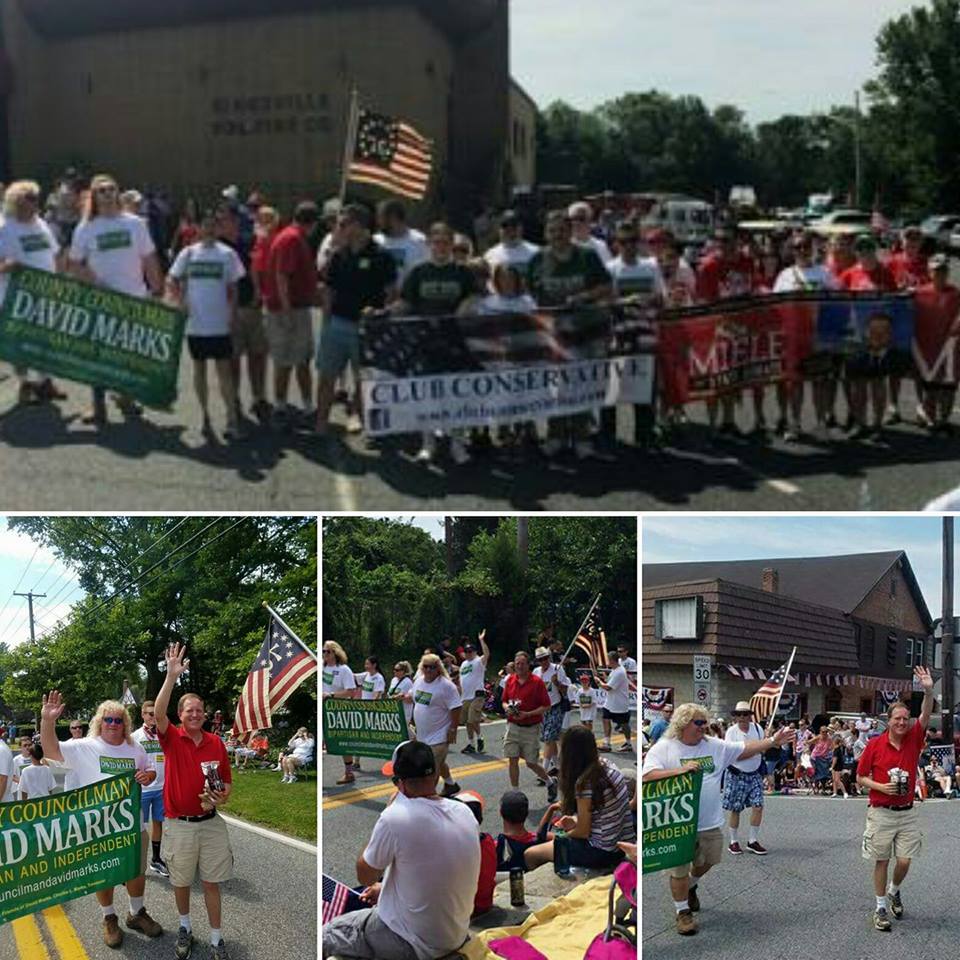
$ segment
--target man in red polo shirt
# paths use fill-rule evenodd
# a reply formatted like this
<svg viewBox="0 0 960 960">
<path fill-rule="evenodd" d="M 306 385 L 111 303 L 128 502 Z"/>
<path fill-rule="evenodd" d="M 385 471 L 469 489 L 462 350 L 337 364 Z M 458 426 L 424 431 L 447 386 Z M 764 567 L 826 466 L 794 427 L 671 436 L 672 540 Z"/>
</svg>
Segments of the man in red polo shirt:
<svg viewBox="0 0 960 960">
<path fill-rule="evenodd" d="M 274 368 L 274 384 L 277 418 L 287 424 L 294 419 L 294 411 L 287 402 L 291 371 L 295 371 L 304 411 L 312 414 L 312 380 L 310 364 L 314 351 L 313 330 L 311 309 L 318 301 L 318 276 L 314 256 L 306 238 L 316 226 L 319 216 L 316 205 L 306 201 L 296 207 L 293 222 L 275 235 L 267 255 L 267 272 L 270 281 L 264 285 L 265 329 Z"/>
<path fill-rule="evenodd" d="M 912 858 L 920 852 L 923 836 L 913 801 L 918 765 L 933 704 L 933 678 L 926 668 L 917 666 L 913 674 L 924 690 L 920 717 L 911 724 L 909 706 L 899 701 L 888 708 L 888 729 L 885 733 L 868 741 L 857 767 L 857 785 L 869 788 L 867 817 L 862 846 L 862 858 L 874 861 L 874 885 L 876 900 L 874 927 L 880 931 L 889 931 L 892 926 L 887 914 L 888 899 L 894 918 L 901 919 L 904 911 L 899 888 L 908 872 Z M 888 863 L 892 856 L 896 858 L 892 882 L 887 886 Z"/>
<path fill-rule="evenodd" d="M 550 707 L 550 697 L 542 678 L 531 674 L 529 654 L 521 650 L 514 657 L 515 673 L 508 676 L 503 695 L 502 702 L 506 710 L 507 724 L 503 743 L 504 757 L 508 758 L 510 783 L 514 789 L 519 786 L 519 760 L 522 756 L 526 764 L 547 787 L 548 803 L 557 799 L 558 781 L 556 777 L 550 776 L 539 762 L 539 726 L 543 715 Z"/>
<path fill-rule="evenodd" d="M 186 960 L 191 956 L 194 941 L 190 916 L 190 888 L 198 869 L 210 926 L 213 960 L 229 960 L 221 933 L 221 900 L 219 884 L 231 878 L 233 871 L 233 858 L 226 826 L 216 809 L 228 799 L 231 789 L 230 763 L 223 741 L 218 737 L 203 730 L 205 715 L 203 700 L 195 693 L 183 694 L 178 705 L 179 727 L 169 724 L 168 709 L 176 681 L 189 666 L 185 647 L 174 643 L 166 651 L 166 676 L 155 702 L 157 733 L 165 756 L 166 776 L 164 787 L 165 816 L 161 854 L 168 867 L 179 916 L 179 928 L 175 954 L 177 960 Z"/>
</svg>

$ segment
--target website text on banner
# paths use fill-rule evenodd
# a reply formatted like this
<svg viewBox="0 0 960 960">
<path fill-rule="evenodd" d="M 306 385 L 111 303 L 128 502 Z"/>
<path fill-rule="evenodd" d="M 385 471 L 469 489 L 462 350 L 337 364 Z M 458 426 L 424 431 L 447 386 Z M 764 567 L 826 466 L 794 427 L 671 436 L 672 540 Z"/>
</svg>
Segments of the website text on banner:
<svg viewBox="0 0 960 960">
<path fill-rule="evenodd" d="M 642 784 L 643 870 L 645 874 L 693 862 L 696 846 L 702 771 L 684 773 Z"/>
<path fill-rule="evenodd" d="M 366 432 L 372 436 L 446 428 L 492 426 L 585 412 L 625 403 L 650 404 L 653 398 L 655 361 L 650 311 L 626 304 L 609 307 L 538 311 L 533 313 L 402 318 L 372 317 L 363 322 L 361 373 Z"/>
<path fill-rule="evenodd" d="M 167 407 L 176 400 L 178 374 L 186 316 L 180 311 L 155 300 L 141 299 L 64 276 L 17 265 L 12 272 L 0 315 L 0 358 L 57 377 L 112 389 L 133 397 L 150 406 Z"/>
<path fill-rule="evenodd" d="M 392 759 L 395 748 L 409 737 L 402 700 L 391 700 L 367 701 L 327 697 L 322 702 L 323 735 L 327 754 Z"/>
<path fill-rule="evenodd" d="M 663 312 L 658 327 L 658 374 L 666 402 L 673 405 L 711 398 L 746 387 L 834 374 L 842 360 L 847 379 L 906 374 L 910 369 L 914 338 L 915 303 L 913 294 L 873 294 L 834 292 L 817 292 L 777 295 Z M 924 352 L 935 358 L 944 350 L 953 324 L 925 323 Z M 950 307 L 939 303 L 926 306 L 924 316 L 939 317 Z"/>
<path fill-rule="evenodd" d="M 0 924 L 104 888 L 118 885 L 139 876 L 141 851 L 140 800 L 141 788 L 131 775 L 119 775 L 79 789 L 36 799 L 0 804 Z"/>
</svg>

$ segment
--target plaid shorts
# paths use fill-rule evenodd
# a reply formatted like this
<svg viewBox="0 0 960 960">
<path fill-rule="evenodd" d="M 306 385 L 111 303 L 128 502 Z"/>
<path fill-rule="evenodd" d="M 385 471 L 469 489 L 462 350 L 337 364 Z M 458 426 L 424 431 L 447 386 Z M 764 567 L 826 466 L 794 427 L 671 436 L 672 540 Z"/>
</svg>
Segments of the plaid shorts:
<svg viewBox="0 0 960 960">
<path fill-rule="evenodd" d="M 545 743 L 550 742 L 557 741 L 560 736 L 563 718 L 562 704 L 558 702 L 557 704 L 549 708 L 544 714 L 541 722 L 540 733 L 540 741 Z"/>
<path fill-rule="evenodd" d="M 725 772 L 722 806 L 725 810 L 739 813 L 746 807 L 763 807 L 763 779 L 759 771 L 752 773 L 738 773 L 729 768 Z"/>
</svg>

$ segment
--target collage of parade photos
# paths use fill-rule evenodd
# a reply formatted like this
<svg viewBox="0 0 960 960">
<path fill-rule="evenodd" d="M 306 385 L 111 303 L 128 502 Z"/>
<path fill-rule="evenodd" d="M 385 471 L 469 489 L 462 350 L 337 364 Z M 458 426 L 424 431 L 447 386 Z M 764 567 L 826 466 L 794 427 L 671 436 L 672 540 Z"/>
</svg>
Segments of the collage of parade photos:
<svg viewBox="0 0 960 960">
<path fill-rule="evenodd" d="M 750 0 L 241 0 L 0 0 L 0 960 L 945 960 L 960 944 L 960 615 L 955 615 L 954 519 L 960 496 L 960 0 L 813 0 L 777 6 Z"/>
</svg>

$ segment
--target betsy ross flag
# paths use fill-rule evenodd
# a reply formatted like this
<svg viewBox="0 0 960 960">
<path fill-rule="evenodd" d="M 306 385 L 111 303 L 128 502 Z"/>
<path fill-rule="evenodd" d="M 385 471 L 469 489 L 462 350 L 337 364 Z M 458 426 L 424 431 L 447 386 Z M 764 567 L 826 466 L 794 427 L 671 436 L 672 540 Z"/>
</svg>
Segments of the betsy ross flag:
<svg viewBox="0 0 960 960">
<path fill-rule="evenodd" d="M 432 143 L 421 135 L 407 123 L 365 110 L 360 110 L 353 152 L 347 175 L 350 181 L 374 184 L 396 194 L 420 201 L 425 196 L 432 171 L 433 153 Z"/>
<path fill-rule="evenodd" d="M 280 707 L 304 680 L 316 672 L 318 667 L 316 657 L 280 619 L 271 609 L 270 619 L 264 640 L 248 675 L 237 706 L 232 732 L 245 743 L 252 731 L 272 727 L 272 712 Z"/>
<path fill-rule="evenodd" d="M 750 704 L 755 720 L 761 724 L 771 717 L 778 699 L 787 681 L 787 664 L 784 664 L 772 673 L 751 699 Z"/>
<path fill-rule="evenodd" d="M 352 912 L 366 907 L 359 895 L 346 885 L 323 873 L 322 880 L 322 923 L 325 924 L 344 913 Z"/>
<path fill-rule="evenodd" d="M 607 666 L 607 652 L 606 639 L 599 621 L 599 613 L 595 609 L 588 617 L 582 629 L 573 643 L 583 650 L 587 653 L 591 667 Z"/>
</svg>

